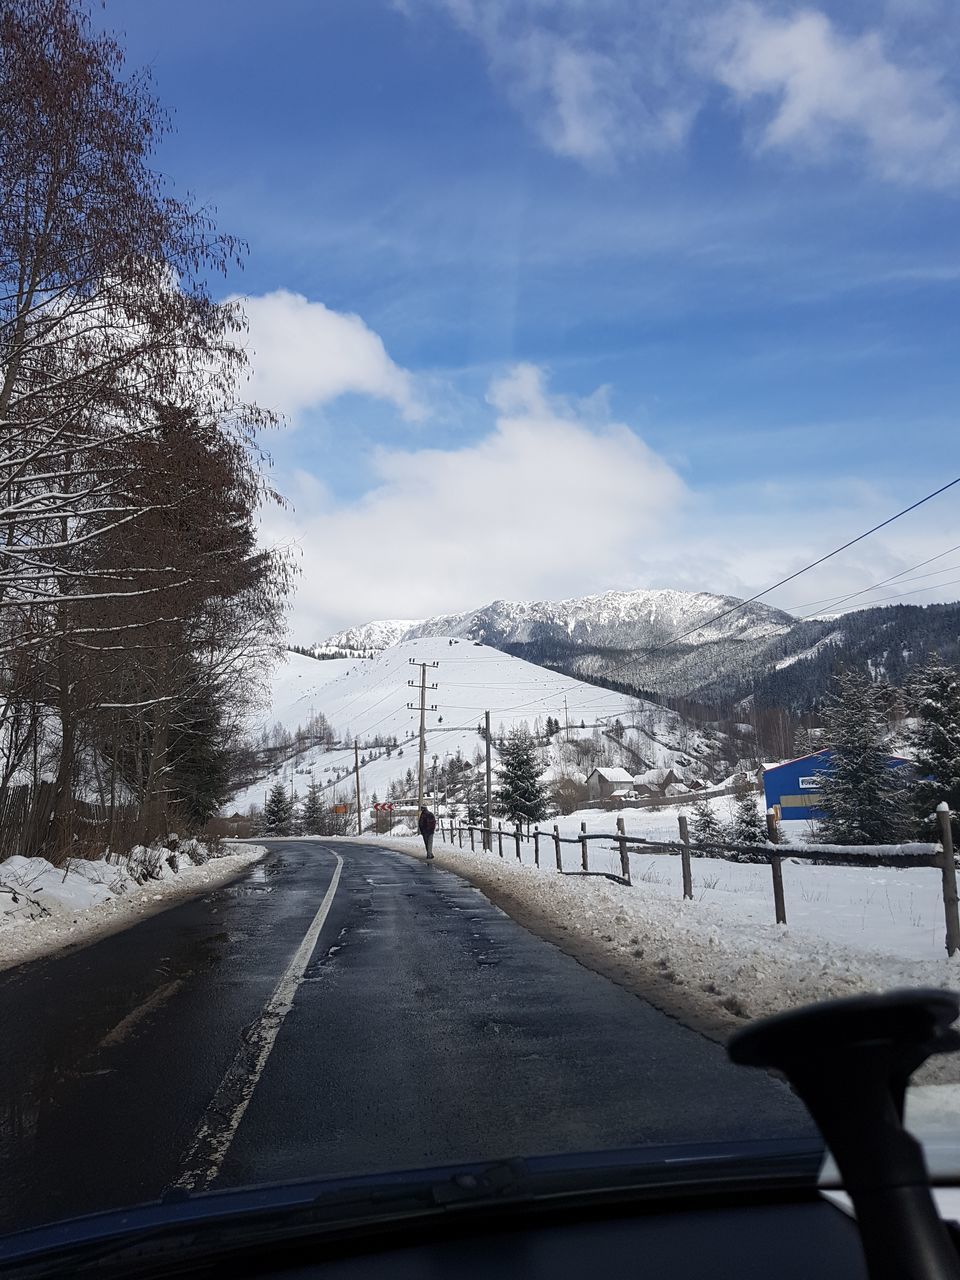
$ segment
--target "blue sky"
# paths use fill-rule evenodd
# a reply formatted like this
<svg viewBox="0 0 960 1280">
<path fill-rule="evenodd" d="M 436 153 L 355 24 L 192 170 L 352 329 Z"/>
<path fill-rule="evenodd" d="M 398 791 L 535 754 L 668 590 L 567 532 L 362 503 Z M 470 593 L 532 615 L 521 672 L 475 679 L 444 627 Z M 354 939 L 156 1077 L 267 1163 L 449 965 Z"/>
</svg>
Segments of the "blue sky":
<svg viewBox="0 0 960 1280">
<path fill-rule="evenodd" d="M 374 616 L 417 616 L 507 597 L 545 597 L 651 585 L 751 593 L 959 473 L 956 422 L 960 270 L 960 16 L 941 0 L 890 0 L 830 7 L 765 3 L 532 0 L 110 0 L 96 20 L 122 32 L 131 67 L 147 64 L 176 127 L 157 155 L 161 168 L 251 246 L 245 270 L 215 288 L 247 297 L 254 392 L 288 416 L 269 444 L 293 511 L 267 517 L 266 537 L 297 542 L 304 564 L 292 629 L 302 641 Z M 956 499 L 946 497 L 772 599 L 785 607 L 860 589 L 959 543 Z M 958 597 L 952 555 L 916 602 Z"/>
</svg>

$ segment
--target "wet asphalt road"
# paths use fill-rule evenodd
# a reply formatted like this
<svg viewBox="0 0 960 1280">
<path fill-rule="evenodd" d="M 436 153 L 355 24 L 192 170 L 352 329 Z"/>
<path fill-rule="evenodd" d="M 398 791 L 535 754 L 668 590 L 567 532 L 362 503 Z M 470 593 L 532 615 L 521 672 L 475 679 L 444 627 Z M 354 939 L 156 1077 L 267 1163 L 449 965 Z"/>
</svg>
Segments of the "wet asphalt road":
<svg viewBox="0 0 960 1280">
<path fill-rule="evenodd" d="M 722 1050 L 523 929 L 459 877 L 400 854 L 348 842 L 282 841 L 242 879 L 81 950 L 0 973 L 0 1231 L 155 1198 L 184 1177 L 194 1139 L 229 1073 L 311 926 L 342 855 L 342 873 L 314 950 L 265 1062 L 251 1062 L 245 1111 L 221 1142 L 213 1187 L 320 1175 L 393 1169 L 467 1160 L 671 1141 L 810 1135 L 809 1121 L 783 1085 L 762 1074 L 731 1067 Z"/>
</svg>

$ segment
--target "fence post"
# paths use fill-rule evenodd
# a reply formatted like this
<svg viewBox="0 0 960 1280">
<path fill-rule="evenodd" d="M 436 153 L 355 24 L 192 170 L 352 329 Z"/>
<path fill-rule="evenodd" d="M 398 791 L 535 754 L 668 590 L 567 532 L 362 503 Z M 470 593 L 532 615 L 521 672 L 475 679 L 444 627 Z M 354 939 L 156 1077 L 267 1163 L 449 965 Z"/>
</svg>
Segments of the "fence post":
<svg viewBox="0 0 960 1280">
<path fill-rule="evenodd" d="M 786 924 L 785 902 L 782 875 L 782 859 L 774 853 L 770 859 L 773 882 L 776 920 L 777 924 Z M 771 808 L 766 815 L 768 838 L 773 845 L 779 843 L 779 832 L 775 812 Z"/>
<path fill-rule="evenodd" d="M 618 817 L 616 821 L 618 836 L 618 840 L 621 869 L 621 875 L 627 884 L 631 884 L 629 857 L 627 849 L 624 818 Z"/>
<path fill-rule="evenodd" d="M 683 889 L 683 899 L 693 899 L 691 864 L 690 859 L 690 842 L 688 826 L 688 821 L 685 815 L 679 815 L 678 821 L 681 845 L 681 854 Z"/>
<path fill-rule="evenodd" d="M 540 864 L 539 845 L 539 839 L 540 837 L 539 826 L 535 826 L 533 832 L 534 854 L 535 865 L 538 869 Z"/>
<path fill-rule="evenodd" d="M 587 872 L 588 868 L 588 844 L 585 838 L 583 838 L 586 834 L 587 828 L 586 821 L 581 821 L 581 855 L 582 869 Z"/>
<path fill-rule="evenodd" d="M 942 848 L 941 863 L 946 934 L 946 947 L 948 956 L 953 956 L 960 947 L 960 917 L 958 917 L 958 895 L 951 824 L 951 813 L 947 802 L 941 802 L 937 807 L 937 818 Z"/>
<path fill-rule="evenodd" d="M 556 863 L 558 872 L 562 872 L 562 854 L 558 823 L 553 825 L 553 836 L 555 845 Z"/>
<path fill-rule="evenodd" d="M 461 822 L 457 827 L 459 846 L 462 850 L 463 846 L 463 826 Z"/>
<path fill-rule="evenodd" d="M 522 862 L 521 848 L 522 830 L 520 823 L 516 824 L 515 832 L 516 856 L 518 861 Z"/>
<path fill-rule="evenodd" d="M 501 859 L 503 858 L 503 845 L 502 822 L 498 821 L 497 837 L 498 841 L 498 852 Z"/>
<path fill-rule="evenodd" d="M 471 824 L 468 829 L 469 830 L 470 840 L 471 852 L 475 852 L 475 829 Z"/>
</svg>

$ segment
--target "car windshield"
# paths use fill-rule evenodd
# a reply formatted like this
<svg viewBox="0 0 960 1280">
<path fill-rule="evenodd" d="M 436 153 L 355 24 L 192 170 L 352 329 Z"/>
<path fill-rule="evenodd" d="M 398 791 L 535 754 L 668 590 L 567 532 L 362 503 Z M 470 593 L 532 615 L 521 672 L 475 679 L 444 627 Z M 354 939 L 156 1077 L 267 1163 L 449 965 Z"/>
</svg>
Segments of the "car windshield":
<svg viewBox="0 0 960 1280">
<path fill-rule="evenodd" d="M 750 1020 L 833 996 L 956 983 L 960 939 L 953 844 L 960 836 L 960 547 L 955 406 L 960 172 L 960 17 L 954 5 L 622 0 L 163 0 L 0 0 L 0 1235 L 122 1206 L 253 1185 L 601 1151 L 809 1151 L 815 1126 L 782 1078 L 730 1062 L 725 1042 Z M 960 1067 L 947 1058 L 921 1076 L 907 1109 L 918 1126 L 960 1115 Z"/>
</svg>

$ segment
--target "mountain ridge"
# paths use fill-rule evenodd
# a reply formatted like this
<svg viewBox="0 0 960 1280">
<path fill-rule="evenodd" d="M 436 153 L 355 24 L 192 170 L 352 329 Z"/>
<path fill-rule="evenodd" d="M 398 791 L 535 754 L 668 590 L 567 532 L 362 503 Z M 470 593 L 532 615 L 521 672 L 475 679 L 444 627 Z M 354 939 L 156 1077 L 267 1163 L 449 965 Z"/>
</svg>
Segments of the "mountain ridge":
<svg viewBox="0 0 960 1280">
<path fill-rule="evenodd" d="M 377 651 L 404 640 L 448 636 L 473 640 L 579 679 L 614 687 L 715 704 L 753 699 L 758 706 L 780 706 L 802 713 L 813 709 L 826 692 L 832 672 L 839 663 L 853 665 L 900 684 L 927 652 L 936 649 L 946 661 L 960 661 L 960 604 L 893 604 L 868 607 L 829 617 L 802 619 L 763 603 L 717 593 L 658 588 L 624 592 L 612 591 L 553 602 L 496 600 L 479 608 L 417 620 L 382 620 L 340 632 L 316 650 Z"/>
</svg>

